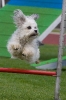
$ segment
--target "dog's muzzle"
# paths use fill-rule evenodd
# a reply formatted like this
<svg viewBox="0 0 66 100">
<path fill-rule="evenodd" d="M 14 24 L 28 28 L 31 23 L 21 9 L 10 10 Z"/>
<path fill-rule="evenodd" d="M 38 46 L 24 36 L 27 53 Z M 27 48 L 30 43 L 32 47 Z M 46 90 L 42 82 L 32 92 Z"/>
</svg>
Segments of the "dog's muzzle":
<svg viewBox="0 0 66 100">
<path fill-rule="evenodd" d="M 38 30 L 34 30 L 34 34 L 33 32 L 29 37 L 38 36 L 40 34 L 36 31 Z"/>
<path fill-rule="evenodd" d="M 34 34 L 36 33 L 34 33 L 30 35 L 30 37 L 34 36 L 38 36 L 38 33 Z"/>
</svg>

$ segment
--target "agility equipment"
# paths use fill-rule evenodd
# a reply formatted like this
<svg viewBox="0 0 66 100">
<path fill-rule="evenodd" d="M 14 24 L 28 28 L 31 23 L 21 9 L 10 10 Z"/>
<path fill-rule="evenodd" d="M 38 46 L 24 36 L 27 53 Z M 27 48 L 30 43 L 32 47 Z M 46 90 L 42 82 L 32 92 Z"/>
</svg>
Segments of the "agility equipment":
<svg viewBox="0 0 66 100">
<path fill-rule="evenodd" d="M 55 92 L 55 100 L 60 100 L 60 80 L 62 68 L 62 58 L 63 52 L 64 40 L 64 36 L 66 29 L 66 0 L 63 0 L 62 14 L 61 25 L 60 33 L 59 44 L 59 49 L 58 56 L 58 60 L 57 73 L 56 83 Z"/>
<path fill-rule="evenodd" d="M 35 69 L 48 70 L 52 69 L 50 70 L 57 69 L 57 64 L 58 58 L 53 58 L 55 59 L 51 59 L 44 61 L 42 61 L 38 64 L 31 64 L 31 66 L 37 68 Z M 66 56 L 63 56 L 62 59 L 62 66 L 65 67 L 66 65 Z"/>
<path fill-rule="evenodd" d="M 56 72 L 51 71 L 47 71 L 37 70 L 28 70 L 15 68 L 1 68 L 0 66 L 0 72 L 13 73 L 26 74 L 41 75 L 52 76 L 56 76 Z"/>
<path fill-rule="evenodd" d="M 61 20 L 61 12 L 62 4 L 62 0 L 41 0 L 41 4 L 39 1 L 39 0 L 38 1 L 38 5 L 36 1 L 37 0 L 31 0 L 29 3 L 29 0 L 10 0 L 9 2 L 4 8 L 0 9 L 0 24 L 1 22 L 0 27 L 1 27 L 0 30 L 0 56 L 10 57 L 10 55 L 9 55 L 5 46 L 7 41 L 9 38 L 9 37 L 14 30 L 15 29 L 13 24 L 12 22 L 12 18 L 11 20 L 10 15 L 12 15 L 14 9 L 17 9 L 19 5 L 19 9 L 21 9 L 27 14 L 36 13 L 36 11 L 39 15 L 40 13 L 40 19 L 38 23 L 40 31 L 41 34 L 42 32 L 44 33 L 40 35 L 39 40 L 41 41 L 57 26 L 61 21 L 61 29 L 59 43 L 59 50 L 58 57 L 57 61 L 58 59 L 57 70 L 57 76 L 56 76 L 56 72 L 53 72 L 52 75 L 53 77 L 54 75 L 57 77 L 56 80 L 55 95 L 54 100 L 60 100 L 60 79 L 61 75 L 62 63 L 62 55 L 63 49 L 64 35 L 66 27 L 66 0 L 63 0 L 63 6 L 62 19 L 62 23 Z M 15 69 L 1 68 L 1 70 L 0 68 L 1 72 L 12 72 L 16 73 L 17 72 L 21 73 L 21 70 L 18 69 L 18 72 L 17 69 Z M 28 72 L 33 73 L 31 74 L 35 74 L 38 73 L 39 75 L 38 71 L 36 69 L 36 73 L 35 71 L 33 72 L 28 70 L 26 73 L 25 71 L 27 70 L 22 70 L 22 73 L 28 74 Z M 5 26 L 5 32 L 3 29 Z M 46 72 L 43 73 L 48 74 L 48 72 L 44 73 Z M 4 15 L 5 13 L 5 17 Z M 42 73 L 41 71 L 40 73 Z M 36 6 L 37 5 L 39 6 Z M 28 11 L 30 12 L 27 12 Z M 45 16 L 46 15 L 48 16 Z M 43 17 L 44 16 L 46 17 Z M 11 30 L 8 30 L 9 29 Z"/>
</svg>

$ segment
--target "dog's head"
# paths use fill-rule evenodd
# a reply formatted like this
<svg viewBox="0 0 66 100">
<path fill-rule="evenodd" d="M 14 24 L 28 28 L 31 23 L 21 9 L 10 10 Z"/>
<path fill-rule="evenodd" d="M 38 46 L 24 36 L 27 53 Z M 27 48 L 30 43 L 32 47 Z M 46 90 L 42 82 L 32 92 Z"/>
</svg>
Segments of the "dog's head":
<svg viewBox="0 0 66 100">
<path fill-rule="evenodd" d="M 28 16 L 24 15 L 22 11 L 18 9 L 14 11 L 14 17 L 13 15 L 14 22 L 19 29 L 20 27 L 21 33 L 21 34 L 28 35 L 26 36 L 33 37 L 34 38 L 38 36 L 39 33 L 38 30 L 37 24 L 35 20 L 38 19 L 39 16 L 37 14 L 33 14 L 30 16 Z"/>
</svg>

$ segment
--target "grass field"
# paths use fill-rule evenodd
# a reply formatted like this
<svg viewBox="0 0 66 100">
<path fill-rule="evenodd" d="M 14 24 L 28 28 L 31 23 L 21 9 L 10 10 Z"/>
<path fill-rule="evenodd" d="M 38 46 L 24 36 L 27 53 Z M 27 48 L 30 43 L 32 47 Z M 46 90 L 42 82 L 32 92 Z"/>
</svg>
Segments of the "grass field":
<svg viewBox="0 0 66 100">
<path fill-rule="evenodd" d="M 54 96 L 55 82 L 56 78 L 54 77 L 45 76 L 33 75 L 18 74 L 4 73 L 0 73 L 0 100 L 54 100 Z M 32 69 L 36 69 L 33 67 L 32 67 L 24 61 L 18 60 L 14 60 L 9 58 L 1 57 L 0 58 L 0 67 L 4 67 L 17 68 Z M 52 46 L 46 45 L 41 47 L 40 48 L 41 54 L 40 61 L 49 59 L 57 57 L 58 51 L 58 46 Z M 65 67 L 62 71 L 61 82 L 60 94 L 61 100 L 65 100 L 66 98 L 66 79 L 65 81 L 66 77 L 65 79 L 66 75 L 66 69 Z"/>
</svg>

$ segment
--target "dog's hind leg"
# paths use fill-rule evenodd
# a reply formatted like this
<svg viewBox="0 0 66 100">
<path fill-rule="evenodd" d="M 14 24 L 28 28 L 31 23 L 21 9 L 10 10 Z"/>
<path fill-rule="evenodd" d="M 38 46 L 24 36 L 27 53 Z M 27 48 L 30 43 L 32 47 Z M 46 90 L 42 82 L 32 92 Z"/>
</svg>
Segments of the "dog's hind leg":
<svg viewBox="0 0 66 100">
<path fill-rule="evenodd" d="M 38 60 L 34 63 L 39 64 L 41 62 Z"/>
</svg>

